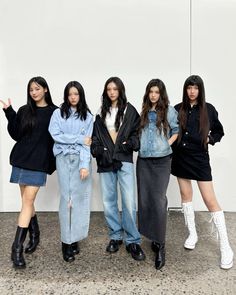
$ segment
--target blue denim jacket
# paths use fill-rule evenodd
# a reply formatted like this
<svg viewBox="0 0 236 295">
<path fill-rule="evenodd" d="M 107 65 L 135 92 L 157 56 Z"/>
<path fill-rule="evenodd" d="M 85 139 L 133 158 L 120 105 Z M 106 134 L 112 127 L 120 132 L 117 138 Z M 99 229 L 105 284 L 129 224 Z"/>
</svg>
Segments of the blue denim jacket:
<svg viewBox="0 0 236 295">
<path fill-rule="evenodd" d="M 68 119 L 62 118 L 60 111 L 60 109 L 56 109 L 53 113 L 50 122 L 49 127 L 49 131 L 51 135 L 54 140 L 53 152 L 55 156 L 61 153 L 65 155 L 70 154 L 80 154 L 80 160 L 79 169 L 84 168 L 89 169 L 89 165 L 91 158 L 90 147 L 84 144 L 84 137 L 92 135 L 93 123 L 93 116 L 89 113 L 87 113 L 87 117 L 85 121 L 84 121 L 77 117 L 77 113 L 73 111 Z"/>
<path fill-rule="evenodd" d="M 142 158 L 151 157 L 163 157 L 172 154 L 172 149 L 168 142 L 168 140 L 173 134 L 177 134 L 179 132 L 179 128 L 177 118 L 178 112 L 170 105 L 168 108 L 167 118 L 169 125 L 169 130 L 166 138 L 163 131 L 160 133 L 159 129 L 156 126 L 157 113 L 154 111 L 149 111 L 148 116 L 148 124 L 142 129 L 140 143 L 141 145 L 139 153 L 139 157 L 144 157 Z"/>
</svg>

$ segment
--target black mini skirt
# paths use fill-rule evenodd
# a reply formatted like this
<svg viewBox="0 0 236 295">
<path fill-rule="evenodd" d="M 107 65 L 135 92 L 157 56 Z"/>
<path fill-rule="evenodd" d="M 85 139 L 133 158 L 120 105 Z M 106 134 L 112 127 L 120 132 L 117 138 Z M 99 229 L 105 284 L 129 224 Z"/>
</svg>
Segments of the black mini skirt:
<svg viewBox="0 0 236 295">
<path fill-rule="evenodd" d="M 171 174 L 177 177 L 181 178 L 194 180 L 201 181 L 212 181 L 212 176 L 211 171 L 210 160 L 208 151 L 195 151 L 186 149 L 176 148 L 173 154 L 172 161 Z"/>
</svg>

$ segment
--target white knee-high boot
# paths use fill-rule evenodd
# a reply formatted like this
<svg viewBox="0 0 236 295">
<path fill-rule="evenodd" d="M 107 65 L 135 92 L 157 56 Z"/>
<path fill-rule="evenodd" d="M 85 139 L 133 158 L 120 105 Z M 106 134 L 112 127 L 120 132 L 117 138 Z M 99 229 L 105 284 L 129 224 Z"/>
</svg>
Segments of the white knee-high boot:
<svg viewBox="0 0 236 295">
<path fill-rule="evenodd" d="M 194 249 L 196 244 L 198 240 L 198 238 L 195 225 L 195 217 L 192 202 L 185 202 L 187 203 L 182 203 L 182 205 L 185 221 L 186 226 L 188 227 L 189 235 L 184 244 L 184 247 L 191 250 Z"/>
<path fill-rule="evenodd" d="M 215 225 L 217 229 L 219 236 L 220 241 L 221 261 L 221 268 L 226 269 L 228 269 L 232 267 L 233 265 L 233 257 L 234 255 L 229 243 L 228 238 L 227 231 L 225 223 L 225 219 L 223 211 L 218 211 L 216 212 L 211 212 L 212 218 Z"/>
</svg>

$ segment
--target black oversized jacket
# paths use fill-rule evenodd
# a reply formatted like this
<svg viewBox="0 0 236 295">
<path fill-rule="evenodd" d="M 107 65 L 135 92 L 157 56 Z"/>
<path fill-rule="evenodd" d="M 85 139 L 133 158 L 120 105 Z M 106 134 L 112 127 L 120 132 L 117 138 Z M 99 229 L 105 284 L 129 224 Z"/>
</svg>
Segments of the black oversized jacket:
<svg viewBox="0 0 236 295">
<path fill-rule="evenodd" d="M 106 126 L 99 115 L 97 115 L 95 120 L 92 138 L 91 153 L 96 159 L 98 168 L 97 172 L 101 173 L 102 172 L 116 171 L 118 169 L 122 166 L 122 162 L 133 162 L 133 151 L 139 151 L 140 145 L 138 134 L 138 130 L 140 122 L 140 117 L 138 113 L 134 107 L 128 102 L 126 111 L 121 125 L 119 129 L 115 144 L 114 144 Z M 124 141 L 127 144 L 123 144 Z"/>
<path fill-rule="evenodd" d="M 178 139 L 173 146 L 174 150 L 178 144 L 178 148 L 190 149 L 194 151 L 201 151 L 206 150 L 202 142 L 201 134 L 199 132 L 199 122 L 200 112 L 198 104 L 191 107 L 189 104 L 189 109 L 187 114 L 187 118 L 186 129 L 182 131 L 182 136 L 181 140 L 177 145 Z M 209 144 L 213 145 L 217 142 L 219 142 L 224 135 L 223 127 L 221 123 L 218 118 L 218 113 L 213 105 L 209 103 L 206 103 L 207 110 L 208 114 L 209 124 Z M 181 102 L 174 107 L 179 112 L 181 106 Z"/>
</svg>

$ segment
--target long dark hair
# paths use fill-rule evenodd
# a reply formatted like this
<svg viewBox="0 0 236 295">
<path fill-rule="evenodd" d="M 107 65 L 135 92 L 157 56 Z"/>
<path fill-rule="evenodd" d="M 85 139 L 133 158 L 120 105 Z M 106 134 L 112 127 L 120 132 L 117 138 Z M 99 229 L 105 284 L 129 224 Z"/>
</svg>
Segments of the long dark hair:
<svg viewBox="0 0 236 295">
<path fill-rule="evenodd" d="M 169 126 L 167 118 L 167 116 L 169 101 L 165 85 L 163 81 L 159 79 L 153 79 L 147 84 L 145 93 L 143 99 L 142 107 L 141 118 L 140 130 L 144 128 L 148 122 L 148 113 L 151 108 L 152 108 L 152 104 L 150 100 L 149 95 L 151 88 L 155 86 L 159 88 L 160 93 L 160 97 L 157 102 L 155 109 L 157 113 L 157 118 L 156 125 L 160 132 L 163 130 L 165 136 L 167 137 L 168 130 Z"/>
<path fill-rule="evenodd" d="M 124 116 L 124 111 L 126 107 L 127 103 L 127 98 L 125 92 L 125 87 L 121 79 L 117 77 L 110 77 L 106 82 L 104 86 L 104 88 L 102 96 L 101 117 L 103 122 L 105 122 L 105 120 L 107 113 L 110 113 L 110 108 L 112 104 L 110 99 L 107 94 L 107 88 L 108 84 L 112 82 L 117 86 L 119 94 L 118 100 L 117 104 L 118 110 L 116 117 L 115 124 L 116 132 L 119 128 Z"/>
<path fill-rule="evenodd" d="M 183 96 L 181 106 L 179 112 L 178 118 L 179 118 L 180 131 L 178 141 L 180 142 L 183 133 L 186 128 L 187 120 L 187 116 L 189 109 L 189 98 L 187 92 L 187 90 L 188 86 L 192 86 L 196 85 L 198 87 L 199 93 L 197 98 L 197 102 L 199 109 L 200 113 L 199 120 L 199 132 L 201 135 L 202 142 L 205 146 L 206 144 L 209 131 L 209 122 L 208 115 L 205 98 L 205 90 L 203 81 L 201 77 L 197 75 L 191 75 L 191 76 L 187 78 L 184 84 L 183 89 Z"/>
<path fill-rule="evenodd" d="M 30 94 L 30 88 L 32 83 L 36 83 L 36 84 L 41 86 L 46 90 L 45 95 L 45 100 L 47 104 L 47 105 L 51 106 L 55 105 L 53 103 L 48 85 L 46 81 L 43 77 L 37 76 L 39 77 L 34 77 L 29 80 L 27 87 L 27 103 L 24 110 L 24 116 L 21 123 L 21 128 L 23 133 L 26 132 L 26 133 L 32 131 L 32 130 L 35 126 L 36 122 L 36 107 L 37 109 L 36 103 L 33 99 Z"/>
<path fill-rule="evenodd" d="M 64 102 L 62 103 L 60 108 L 61 114 L 62 117 L 68 119 L 71 114 L 71 105 L 69 101 L 69 92 L 72 87 L 75 87 L 78 91 L 79 97 L 79 101 L 77 105 L 76 106 L 77 113 L 77 117 L 81 119 L 82 120 L 86 120 L 87 116 L 87 112 L 91 113 L 88 107 L 86 102 L 84 89 L 80 83 L 76 81 L 70 81 L 66 86 L 64 90 Z"/>
</svg>

